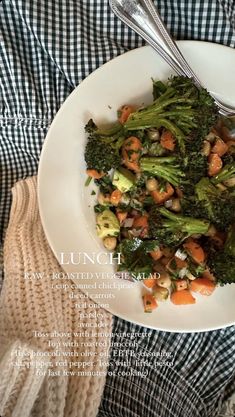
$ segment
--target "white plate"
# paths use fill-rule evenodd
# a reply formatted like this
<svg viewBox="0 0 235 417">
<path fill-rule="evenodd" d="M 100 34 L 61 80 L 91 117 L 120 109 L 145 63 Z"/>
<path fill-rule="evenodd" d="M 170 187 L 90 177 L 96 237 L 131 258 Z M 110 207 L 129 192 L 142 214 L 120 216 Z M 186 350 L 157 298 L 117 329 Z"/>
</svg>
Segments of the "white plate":
<svg viewBox="0 0 235 417">
<path fill-rule="evenodd" d="M 151 101 L 152 83 L 151 78 L 166 80 L 172 74 L 171 70 L 150 47 L 144 47 L 129 52 L 107 63 L 94 72 L 79 85 L 62 106 L 51 125 L 44 144 L 39 167 L 39 205 L 43 226 L 50 245 L 56 257 L 60 262 L 62 252 L 67 254 L 74 253 L 99 253 L 105 251 L 95 232 L 95 219 L 93 211 L 94 197 L 91 196 L 91 190 L 95 187 L 84 188 L 86 178 L 83 154 L 86 139 L 83 128 L 91 116 L 97 124 L 115 120 L 117 108 L 126 103 L 147 103 Z M 235 323 L 235 285 L 218 288 L 211 297 L 197 297 L 197 304 L 189 306 L 175 306 L 169 302 L 159 303 L 159 308 L 151 314 L 143 313 L 140 284 L 136 284 L 131 288 L 123 280 L 107 278 L 114 270 L 113 265 L 101 265 L 96 262 L 95 264 L 63 265 L 64 270 L 68 273 L 81 272 L 105 273 L 105 279 L 92 278 L 88 280 L 83 278 L 74 279 L 76 284 L 80 284 L 90 297 L 99 296 L 103 298 L 93 298 L 97 303 L 106 304 L 107 309 L 114 314 L 129 321 L 151 328 L 176 332 L 205 331 L 224 327 Z M 191 41 L 180 41 L 179 46 L 201 80 L 225 102 L 235 105 L 235 85 L 234 81 L 235 51 L 231 48 L 203 42 Z M 125 289 L 110 288 L 125 283 Z M 97 288 L 84 289 L 84 284 L 88 284 Z M 107 288 L 102 290 L 103 282 Z"/>
</svg>

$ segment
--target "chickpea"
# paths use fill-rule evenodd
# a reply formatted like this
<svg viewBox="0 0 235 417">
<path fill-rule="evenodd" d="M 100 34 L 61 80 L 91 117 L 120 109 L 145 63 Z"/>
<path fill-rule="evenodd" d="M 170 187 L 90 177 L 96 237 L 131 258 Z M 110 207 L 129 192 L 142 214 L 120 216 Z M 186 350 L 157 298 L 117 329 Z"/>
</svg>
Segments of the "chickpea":
<svg viewBox="0 0 235 417">
<path fill-rule="evenodd" d="M 219 190 L 224 191 L 226 191 L 227 188 L 225 187 L 226 186 L 221 183 L 218 184 L 216 184 L 216 186 Z"/>
<path fill-rule="evenodd" d="M 203 234 L 195 233 L 191 235 L 191 238 L 196 239 L 200 239 L 202 235 Z"/>
<path fill-rule="evenodd" d="M 153 295 L 158 301 L 162 301 L 167 299 L 169 294 L 169 293 L 168 289 L 157 285 L 158 286 L 155 286 L 153 291 Z"/>
<path fill-rule="evenodd" d="M 171 210 L 176 211 L 174 212 L 179 212 L 181 211 L 181 207 L 180 200 L 179 198 L 176 198 L 172 200 Z"/>
<path fill-rule="evenodd" d="M 159 131 L 156 129 L 149 129 L 148 132 L 148 138 L 152 141 L 159 141 L 160 137 Z"/>
<path fill-rule="evenodd" d="M 157 283 L 159 286 L 167 289 L 171 287 L 171 280 L 168 274 L 166 272 L 165 274 L 161 274 L 160 278 L 157 281 Z"/>
<path fill-rule="evenodd" d="M 224 181 L 224 184 L 228 187 L 234 187 L 235 185 L 235 177 L 232 177 L 228 179 L 229 180 Z"/>
<path fill-rule="evenodd" d="M 207 140 L 205 141 L 204 141 L 202 149 L 202 155 L 207 156 L 209 156 L 211 149 L 211 145 L 209 141 Z"/>
<path fill-rule="evenodd" d="M 152 191 L 154 191 L 158 189 L 158 181 L 154 178 L 149 178 L 146 182 L 146 189 L 151 192 Z"/>
<path fill-rule="evenodd" d="M 217 231 L 214 225 L 210 225 L 210 226 L 206 234 L 206 236 L 212 237 L 216 235 Z"/>
<path fill-rule="evenodd" d="M 217 135 L 216 135 L 212 132 L 210 132 L 205 138 L 206 140 L 210 142 L 214 142 L 217 137 Z"/>
<path fill-rule="evenodd" d="M 104 194 L 100 192 L 99 193 L 97 199 L 99 204 L 104 205 L 106 205 L 110 203 L 110 195 L 108 194 Z"/>
<path fill-rule="evenodd" d="M 112 236 L 108 237 L 107 237 L 103 239 L 103 243 L 105 248 L 110 251 L 114 250 L 115 249 L 117 244 L 117 240 L 116 237 L 110 237 Z"/>
<path fill-rule="evenodd" d="M 130 202 L 130 197 L 128 195 L 124 193 L 121 198 L 121 200 L 120 200 L 122 204 L 128 205 Z"/>
</svg>

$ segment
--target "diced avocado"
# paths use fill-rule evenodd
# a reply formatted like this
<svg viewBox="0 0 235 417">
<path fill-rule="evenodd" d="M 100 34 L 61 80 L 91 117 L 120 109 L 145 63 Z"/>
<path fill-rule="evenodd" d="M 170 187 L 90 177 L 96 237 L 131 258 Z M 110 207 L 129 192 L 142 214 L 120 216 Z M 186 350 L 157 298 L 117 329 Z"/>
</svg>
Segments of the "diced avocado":
<svg viewBox="0 0 235 417">
<path fill-rule="evenodd" d="M 122 193 L 124 193 L 130 190 L 135 184 L 136 179 L 134 174 L 130 172 L 130 171 L 126 169 L 121 167 L 121 168 L 115 170 L 114 173 L 112 184 L 118 188 Z"/>
<path fill-rule="evenodd" d="M 119 222 L 117 218 L 113 212 L 107 209 L 97 215 L 96 224 L 97 235 L 102 239 L 108 236 L 116 236 L 118 235 L 120 230 L 120 226 Z"/>
</svg>

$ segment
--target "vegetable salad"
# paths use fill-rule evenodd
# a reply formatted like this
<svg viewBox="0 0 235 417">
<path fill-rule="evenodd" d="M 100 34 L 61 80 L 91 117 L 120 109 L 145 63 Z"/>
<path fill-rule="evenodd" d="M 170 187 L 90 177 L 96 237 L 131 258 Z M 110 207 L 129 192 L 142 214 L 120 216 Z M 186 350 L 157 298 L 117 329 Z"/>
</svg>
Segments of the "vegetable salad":
<svg viewBox="0 0 235 417">
<path fill-rule="evenodd" d="M 213 100 L 205 89 L 196 87 L 190 79 L 178 76 L 170 78 L 167 82 L 153 81 L 153 103 L 145 107 L 136 107 L 132 105 L 124 105 L 118 110 L 117 121 L 108 127 L 99 127 L 90 119 L 85 128 L 88 136 L 85 152 L 85 159 L 87 166 L 88 183 L 92 180 L 97 184 L 99 191 L 95 208 L 97 233 L 106 249 L 121 253 L 121 264 L 117 266 L 119 271 L 127 271 L 136 281 L 142 281 L 144 290 L 143 303 L 145 312 L 151 312 L 158 306 L 158 302 L 169 299 L 176 305 L 192 304 L 196 302 L 194 292 L 207 296 L 212 294 L 217 284 L 221 285 L 235 282 L 235 139 L 230 132 L 229 121 L 220 118 Z"/>
</svg>

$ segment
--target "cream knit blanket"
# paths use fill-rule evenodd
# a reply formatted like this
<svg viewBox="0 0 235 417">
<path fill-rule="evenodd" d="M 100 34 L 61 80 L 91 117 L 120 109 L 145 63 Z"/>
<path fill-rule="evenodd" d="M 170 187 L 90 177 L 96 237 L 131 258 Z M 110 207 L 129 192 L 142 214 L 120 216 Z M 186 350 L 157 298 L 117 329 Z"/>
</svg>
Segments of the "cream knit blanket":
<svg viewBox="0 0 235 417">
<path fill-rule="evenodd" d="M 47 243 L 41 224 L 38 210 L 36 188 L 36 176 L 19 182 L 13 188 L 13 199 L 9 224 L 5 241 L 4 256 L 5 278 L 1 295 L 0 306 L 0 417 L 67 417 L 96 417 L 105 381 L 106 364 L 109 350 L 110 338 L 92 334 L 98 323 L 97 315 L 101 313 L 104 326 L 102 330 L 107 334 L 111 333 L 112 315 L 100 308 L 76 308 L 74 299 L 69 298 L 68 292 L 52 289 L 50 274 L 62 271 Z M 37 272 L 43 273 L 43 279 L 25 279 L 25 273 L 31 274 Z M 90 319 L 84 319 L 83 311 Z M 90 342 L 87 348 L 86 342 Z"/>
</svg>

